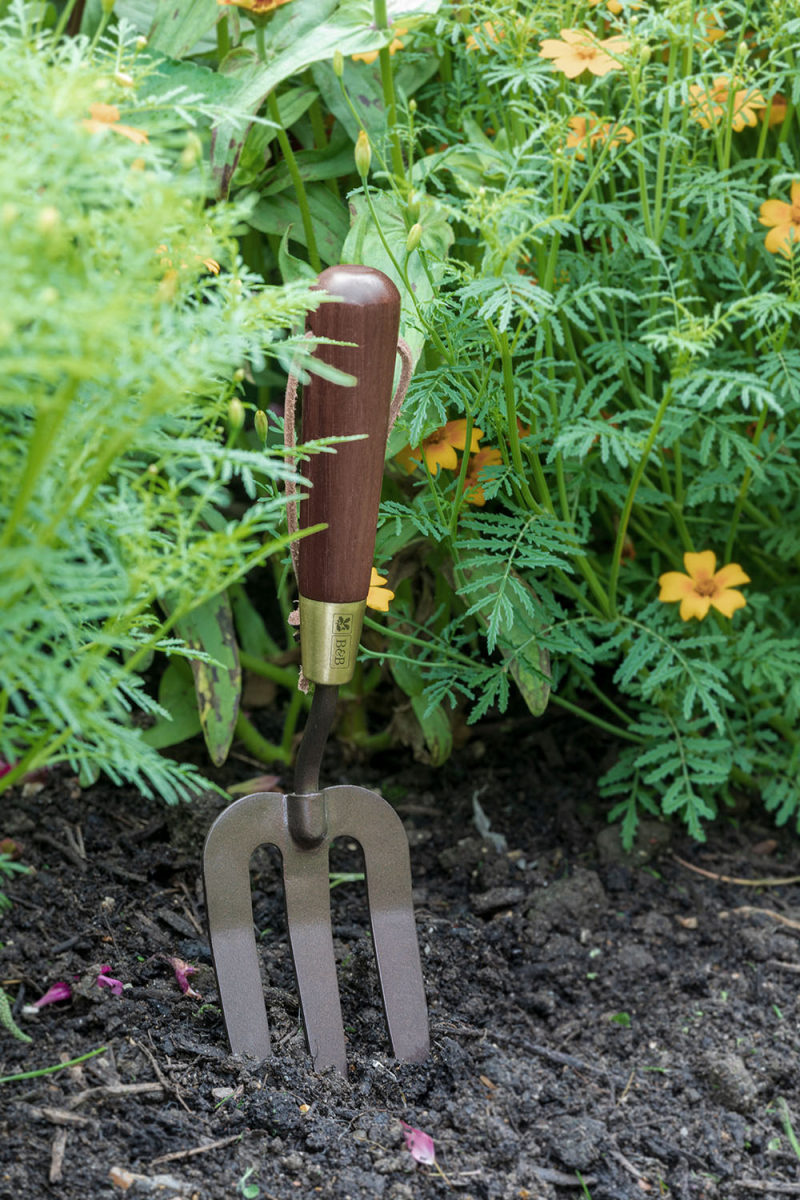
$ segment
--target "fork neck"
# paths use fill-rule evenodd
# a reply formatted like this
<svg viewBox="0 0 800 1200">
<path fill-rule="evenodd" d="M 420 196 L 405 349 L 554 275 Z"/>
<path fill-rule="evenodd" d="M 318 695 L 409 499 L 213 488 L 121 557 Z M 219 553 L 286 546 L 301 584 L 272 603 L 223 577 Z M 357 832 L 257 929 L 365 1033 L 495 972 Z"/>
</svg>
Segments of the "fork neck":
<svg viewBox="0 0 800 1200">
<path fill-rule="evenodd" d="M 309 715 L 298 751 L 295 772 L 295 782 L 294 795 L 302 796 L 319 793 L 319 778 L 323 752 L 335 717 L 339 688 L 335 685 L 325 685 L 316 683 Z"/>
</svg>

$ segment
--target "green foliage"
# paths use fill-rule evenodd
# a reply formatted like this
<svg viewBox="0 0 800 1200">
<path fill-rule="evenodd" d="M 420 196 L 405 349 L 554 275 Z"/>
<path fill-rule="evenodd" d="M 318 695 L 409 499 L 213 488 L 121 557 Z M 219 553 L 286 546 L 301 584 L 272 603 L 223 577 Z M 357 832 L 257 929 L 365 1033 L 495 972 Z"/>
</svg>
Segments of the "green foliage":
<svg viewBox="0 0 800 1200">
<path fill-rule="evenodd" d="M 64 761 L 93 778 L 99 770 L 172 800 L 206 784 L 196 770 L 161 757 L 141 736 L 142 715 L 162 713 L 137 672 L 156 648 L 170 655 L 197 655 L 176 633 L 194 611 L 286 542 L 278 534 L 283 508 L 275 484 L 288 473 L 281 453 L 236 448 L 228 413 L 235 369 L 248 362 L 261 370 L 270 355 L 286 365 L 297 346 L 277 332 L 298 323 L 316 302 L 304 284 L 272 289 L 244 266 L 232 234 L 239 215 L 232 208 L 206 206 L 207 177 L 177 104 L 155 104 L 136 89 L 153 71 L 124 24 L 96 52 L 77 41 L 50 45 L 27 29 L 20 9 L 0 33 L 0 105 L 4 114 L 0 206 L 8 287 L 0 322 L 0 758 L 15 767 L 0 778 L 0 792 L 36 765 Z M 87 127 L 91 104 L 116 105 L 122 118 Z M 254 502 L 239 516 L 232 515 L 230 486 L 236 478 Z M 149 142 L 133 141 L 125 128 L 148 132 Z M 216 669 L 208 652 L 197 670 Z"/>
</svg>

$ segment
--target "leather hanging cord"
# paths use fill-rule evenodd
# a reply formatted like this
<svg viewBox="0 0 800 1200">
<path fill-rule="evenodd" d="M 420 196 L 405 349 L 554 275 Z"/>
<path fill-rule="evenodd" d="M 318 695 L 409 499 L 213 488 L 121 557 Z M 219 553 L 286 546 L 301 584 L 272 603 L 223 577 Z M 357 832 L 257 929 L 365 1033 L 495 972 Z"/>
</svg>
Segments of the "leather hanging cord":
<svg viewBox="0 0 800 1200">
<path fill-rule="evenodd" d="M 298 378 L 290 372 L 287 381 L 284 410 L 284 445 L 287 452 L 286 463 L 293 471 L 296 465 L 294 454 L 296 447 L 296 428 L 295 419 Z M 398 416 L 413 373 L 413 356 L 410 348 L 401 336 L 397 344 L 397 351 L 401 359 L 400 377 L 390 407 L 387 439 Z M 288 500 L 287 511 L 288 534 L 294 538 L 299 529 L 296 498 L 296 487 L 294 479 L 286 479 L 285 492 Z M 300 542 L 295 539 L 289 544 L 294 574 L 297 580 L 300 548 Z M 309 689 L 309 683 L 301 669 L 298 684 L 299 689 L 306 693 Z M 299 613 L 296 609 L 289 617 L 290 626 L 299 626 Z"/>
</svg>

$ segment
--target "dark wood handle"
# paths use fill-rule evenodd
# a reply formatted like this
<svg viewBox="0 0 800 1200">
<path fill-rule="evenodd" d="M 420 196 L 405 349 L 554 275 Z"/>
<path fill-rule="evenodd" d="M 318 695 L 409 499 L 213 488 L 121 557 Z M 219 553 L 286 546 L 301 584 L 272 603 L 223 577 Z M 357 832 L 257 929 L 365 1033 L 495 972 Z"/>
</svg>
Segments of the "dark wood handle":
<svg viewBox="0 0 800 1200">
<path fill-rule="evenodd" d="M 327 522 L 328 528 L 302 540 L 299 547 L 299 588 L 301 595 L 313 600 L 340 603 L 360 601 L 367 597 L 374 549 L 400 319 L 400 294 L 392 281 L 380 271 L 364 266 L 343 265 L 330 267 L 318 277 L 318 287 L 341 299 L 324 303 L 309 317 L 308 328 L 315 335 L 356 343 L 352 346 L 320 346 L 315 353 L 328 363 L 357 378 L 356 386 L 341 386 L 315 375 L 304 388 L 302 404 L 302 441 L 311 441 L 323 437 L 367 434 L 367 439 L 339 445 L 335 454 L 315 454 L 301 469 L 313 486 L 298 508 L 300 529 Z"/>
</svg>

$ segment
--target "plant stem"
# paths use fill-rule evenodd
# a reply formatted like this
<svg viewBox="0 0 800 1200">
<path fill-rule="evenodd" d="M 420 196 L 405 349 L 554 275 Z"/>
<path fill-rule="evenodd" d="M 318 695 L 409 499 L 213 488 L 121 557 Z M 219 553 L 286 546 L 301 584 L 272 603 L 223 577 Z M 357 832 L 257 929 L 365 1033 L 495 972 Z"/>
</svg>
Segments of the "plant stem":
<svg viewBox="0 0 800 1200">
<path fill-rule="evenodd" d="M 296 198 L 301 212 L 302 222 L 311 266 L 317 274 L 323 270 L 318 250 L 307 196 L 294 153 L 282 123 L 276 95 L 274 89 L 267 98 L 268 111 L 277 128 L 277 137 L 295 189 Z"/>
<path fill-rule="evenodd" d="M 263 737 L 244 714 L 240 711 L 238 715 L 235 727 L 235 735 L 255 757 L 266 764 L 274 762 L 281 762 L 286 763 L 290 761 L 290 756 L 283 747 L 275 745 Z"/>
<path fill-rule="evenodd" d="M 397 179 L 401 181 L 405 180 L 405 171 L 397 119 L 397 109 L 393 77 L 392 59 L 388 46 L 383 46 L 379 53 L 381 80 L 387 121 L 391 142 L 391 155 L 393 170 Z M 389 25 L 386 0 L 374 0 L 374 18 L 377 29 L 388 29 Z"/>
</svg>

